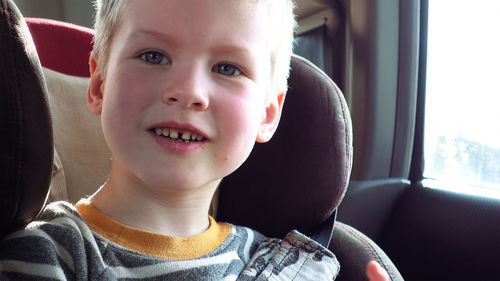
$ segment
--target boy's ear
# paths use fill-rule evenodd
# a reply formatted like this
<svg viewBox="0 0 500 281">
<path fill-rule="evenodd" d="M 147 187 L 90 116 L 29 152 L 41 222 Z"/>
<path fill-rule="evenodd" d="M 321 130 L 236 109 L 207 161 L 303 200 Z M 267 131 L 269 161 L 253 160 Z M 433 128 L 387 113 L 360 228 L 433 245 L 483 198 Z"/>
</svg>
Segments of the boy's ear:
<svg viewBox="0 0 500 281">
<path fill-rule="evenodd" d="M 89 59 L 90 75 L 90 83 L 88 88 L 87 97 L 87 105 L 92 113 L 100 115 L 102 111 L 103 93 L 103 82 L 101 69 L 93 55 L 91 54 Z"/>
<path fill-rule="evenodd" d="M 260 125 L 260 129 L 258 133 L 256 141 L 259 143 L 264 143 L 270 140 L 277 128 L 280 119 L 284 101 L 286 93 L 281 93 L 268 104 L 265 110 L 265 115 Z"/>
</svg>

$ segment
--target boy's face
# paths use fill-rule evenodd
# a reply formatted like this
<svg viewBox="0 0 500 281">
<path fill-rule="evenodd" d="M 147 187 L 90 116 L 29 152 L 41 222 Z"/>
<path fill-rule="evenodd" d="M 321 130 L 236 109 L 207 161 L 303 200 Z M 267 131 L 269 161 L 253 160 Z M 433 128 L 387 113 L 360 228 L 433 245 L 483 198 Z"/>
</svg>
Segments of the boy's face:
<svg viewBox="0 0 500 281">
<path fill-rule="evenodd" d="M 276 96 L 269 105 L 263 104 L 270 76 L 270 58 L 267 29 L 269 19 L 265 6 L 246 1 L 224 0 L 150 0 L 146 1 L 129 1 L 111 42 L 104 82 L 99 64 L 91 58 L 92 77 L 88 95 L 89 107 L 94 113 L 102 114 L 102 125 L 105 137 L 113 156 L 111 177 L 125 177 L 137 183 L 168 191 L 177 191 L 204 186 L 215 187 L 221 178 L 229 174 L 242 164 L 249 154 L 256 140 L 263 142 L 271 137 L 278 123 L 284 94 Z"/>
</svg>

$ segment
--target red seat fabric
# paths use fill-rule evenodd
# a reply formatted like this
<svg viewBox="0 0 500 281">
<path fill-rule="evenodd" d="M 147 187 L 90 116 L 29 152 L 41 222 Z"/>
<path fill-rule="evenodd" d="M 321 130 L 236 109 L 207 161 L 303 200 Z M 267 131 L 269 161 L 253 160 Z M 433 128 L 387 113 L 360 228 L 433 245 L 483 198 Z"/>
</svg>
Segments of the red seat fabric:
<svg viewBox="0 0 500 281">
<path fill-rule="evenodd" d="M 64 22 L 46 19 L 32 18 L 27 18 L 26 21 L 33 37 L 41 63 L 45 67 L 68 75 L 84 77 L 90 77 L 88 64 L 88 60 L 92 47 L 92 40 L 94 32 L 92 29 Z"/>
</svg>

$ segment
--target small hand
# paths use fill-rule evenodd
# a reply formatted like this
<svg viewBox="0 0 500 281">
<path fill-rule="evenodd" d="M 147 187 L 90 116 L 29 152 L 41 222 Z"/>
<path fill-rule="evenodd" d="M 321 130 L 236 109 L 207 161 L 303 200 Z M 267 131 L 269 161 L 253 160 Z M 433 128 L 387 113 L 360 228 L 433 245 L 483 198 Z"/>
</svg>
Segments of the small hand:
<svg viewBox="0 0 500 281">
<path fill-rule="evenodd" d="M 375 261 L 370 261 L 367 265 L 366 270 L 366 274 L 370 281 L 390 281 L 389 276 L 387 272 L 380 264 Z"/>
</svg>

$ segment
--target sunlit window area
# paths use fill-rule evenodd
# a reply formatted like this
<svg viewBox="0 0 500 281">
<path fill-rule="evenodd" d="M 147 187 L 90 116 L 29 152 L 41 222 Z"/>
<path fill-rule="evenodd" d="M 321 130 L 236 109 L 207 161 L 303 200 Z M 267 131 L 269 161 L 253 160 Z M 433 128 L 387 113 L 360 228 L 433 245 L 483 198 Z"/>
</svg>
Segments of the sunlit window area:
<svg viewBox="0 0 500 281">
<path fill-rule="evenodd" d="M 427 180 L 426 185 L 431 187 L 448 188 L 457 191 L 500 198 L 500 22 L 500 0 L 476 0 L 473 5 L 467 0 L 429 0 L 429 7 L 427 65 L 425 128 L 425 167 L 424 176 Z"/>
</svg>

